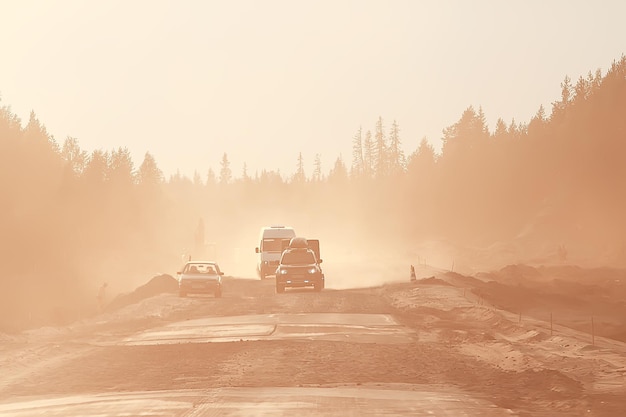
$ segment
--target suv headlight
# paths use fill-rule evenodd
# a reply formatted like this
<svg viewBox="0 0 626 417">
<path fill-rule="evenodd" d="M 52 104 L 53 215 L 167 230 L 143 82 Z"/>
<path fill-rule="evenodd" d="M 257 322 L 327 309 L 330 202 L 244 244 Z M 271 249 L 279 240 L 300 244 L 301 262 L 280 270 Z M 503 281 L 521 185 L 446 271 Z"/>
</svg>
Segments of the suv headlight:
<svg viewBox="0 0 626 417">
<path fill-rule="evenodd" d="M 310 268 L 309 268 L 307 272 L 310 274 L 315 274 L 317 271 L 318 270 L 314 267 Z"/>
<path fill-rule="evenodd" d="M 280 269 L 279 268 L 278 273 L 282 275 L 287 274 L 288 271 L 285 269 Z"/>
</svg>

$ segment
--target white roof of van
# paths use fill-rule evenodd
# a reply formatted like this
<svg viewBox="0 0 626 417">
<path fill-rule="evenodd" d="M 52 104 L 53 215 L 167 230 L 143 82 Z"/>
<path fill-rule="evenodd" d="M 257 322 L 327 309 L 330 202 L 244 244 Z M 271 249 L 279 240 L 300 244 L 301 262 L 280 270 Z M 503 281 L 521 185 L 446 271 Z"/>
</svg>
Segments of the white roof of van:
<svg viewBox="0 0 626 417">
<path fill-rule="evenodd" d="M 261 236 L 274 237 L 295 237 L 295 232 L 292 227 L 284 226 L 272 226 L 270 227 L 263 227 L 261 230 Z"/>
</svg>

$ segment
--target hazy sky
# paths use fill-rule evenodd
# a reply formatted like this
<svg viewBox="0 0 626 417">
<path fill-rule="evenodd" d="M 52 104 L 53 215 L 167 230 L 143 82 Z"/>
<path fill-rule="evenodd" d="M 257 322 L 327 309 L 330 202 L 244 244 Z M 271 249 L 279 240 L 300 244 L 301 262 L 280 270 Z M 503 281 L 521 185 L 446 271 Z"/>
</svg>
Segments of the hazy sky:
<svg viewBox="0 0 626 417">
<path fill-rule="evenodd" d="M 311 173 L 316 152 L 320 154 L 325 173 L 341 153 L 348 166 L 351 161 L 351 139 L 360 126 L 373 131 L 379 115 L 388 129 L 394 119 L 399 123 L 405 153 L 412 153 L 425 136 L 440 150 L 442 129 L 456 123 L 467 106 L 482 107 L 491 129 L 498 118 L 527 122 L 543 103 L 549 115 L 552 102 L 560 98 L 560 84 L 567 74 L 574 80 L 600 68 L 603 74 L 626 50 L 626 1 L 529 0 L 525 1 L 487 0 L 457 1 L 343 0 L 173 1 L 157 0 L 0 0 L 0 105 L 9 106 L 25 123 L 32 109 L 60 144 L 68 135 L 77 138 L 83 150 L 129 148 L 137 167 L 148 150 L 168 177 L 178 169 L 191 177 L 196 169 L 204 178 L 210 166 L 219 173 L 221 156 L 227 152 L 235 176 L 240 176 L 245 162 L 251 175 L 265 168 L 291 175 L 296 169 L 298 153 L 302 152 L 307 173 Z"/>
</svg>

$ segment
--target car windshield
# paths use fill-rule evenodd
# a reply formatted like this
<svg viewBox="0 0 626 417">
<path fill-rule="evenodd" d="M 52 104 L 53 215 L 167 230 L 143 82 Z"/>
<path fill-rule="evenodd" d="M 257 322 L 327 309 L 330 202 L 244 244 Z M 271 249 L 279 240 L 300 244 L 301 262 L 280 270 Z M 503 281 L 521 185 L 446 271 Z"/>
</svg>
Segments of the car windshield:
<svg viewBox="0 0 626 417">
<path fill-rule="evenodd" d="M 188 264 L 183 272 L 187 274 L 204 274 L 213 275 L 217 273 L 216 268 L 213 264 L 199 263 L 193 264 Z"/>
<path fill-rule="evenodd" d="M 306 265 L 315 263 L 315 257 L 312 251 L 303 250 L 301 251 L 293 251 L 285 252 L 280 262 L 285 265 L 299 265 L 306 264 Z"/>
<path fill-rule="evenodd" d="M 283 246 L 283 238 L 265 238 L 267 239 L 263 239 L 262 244 L 262 248 L 261 248 L 263 252 L 282 252 Z"/>
</svg>

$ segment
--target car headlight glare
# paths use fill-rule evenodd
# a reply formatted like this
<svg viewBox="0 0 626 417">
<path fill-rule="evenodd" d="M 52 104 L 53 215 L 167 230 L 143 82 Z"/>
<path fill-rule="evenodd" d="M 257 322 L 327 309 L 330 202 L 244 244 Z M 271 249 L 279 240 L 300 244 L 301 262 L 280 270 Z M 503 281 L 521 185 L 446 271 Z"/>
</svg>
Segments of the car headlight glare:
<svg viewBox="0 0 626 417">
<path fill-rule="evenodd" d="M 310 274 L 315 274 L 317 272 L 316 268 L 309 268 L 307 272 Z"/>
</svg>

